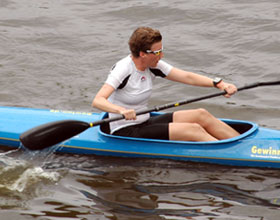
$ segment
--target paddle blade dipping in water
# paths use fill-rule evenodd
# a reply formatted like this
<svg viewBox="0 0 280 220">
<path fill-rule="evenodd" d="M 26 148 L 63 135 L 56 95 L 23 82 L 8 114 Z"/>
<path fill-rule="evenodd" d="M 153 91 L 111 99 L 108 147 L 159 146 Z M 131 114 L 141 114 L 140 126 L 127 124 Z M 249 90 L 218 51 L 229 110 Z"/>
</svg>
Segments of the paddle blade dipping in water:
<svg viewBox="0 0 280 220">
<path fill-rule="evenodd" d="M 55 145 L 64 141 L 82 132 L 91 126 L 90 125 L 90 124 L 86 122 L 73 120 L 61 120 L 63 121 L 58 121 L 52 122 L 38 126 L 29 130 L 25 132 L 20 135 L 20 140 L 24 146 L 30 150 L 39 150 Z"/>
</svg>

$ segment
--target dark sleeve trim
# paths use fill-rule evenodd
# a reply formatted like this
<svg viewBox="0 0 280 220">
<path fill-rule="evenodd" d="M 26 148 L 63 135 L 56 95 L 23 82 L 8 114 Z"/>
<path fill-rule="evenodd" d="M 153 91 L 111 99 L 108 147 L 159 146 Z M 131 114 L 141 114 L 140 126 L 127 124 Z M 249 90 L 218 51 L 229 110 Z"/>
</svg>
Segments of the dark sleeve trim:
<svg viewBox="0 0 280 220">
<path fill-rule="evenodd" d="M 124 88 L 128 81 L 130 76 L 132 75 L 128 75 L 119 86 L 117 89 L 121 89 Z"/>
<path fill-rule="evenodd" d="M 158 76 L 164 78 L 167 76 L 159 69 L 153 68 L 149 68 L 152 73 L 156 76 Z"/>
</svg>

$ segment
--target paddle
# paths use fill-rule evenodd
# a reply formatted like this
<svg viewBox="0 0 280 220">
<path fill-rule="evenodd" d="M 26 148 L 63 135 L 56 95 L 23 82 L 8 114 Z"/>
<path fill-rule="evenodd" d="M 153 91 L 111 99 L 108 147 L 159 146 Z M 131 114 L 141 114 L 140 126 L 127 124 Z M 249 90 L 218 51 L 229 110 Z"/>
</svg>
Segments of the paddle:
<svg viewBox="0 0 280 220">
<path fill-rule="evenodd" d="M 113 118 L 108 118 L 89 123 L 83 121 L 71 120 L 65 120 L 52 122 L 35 127 L 25 132 L 20 135 L 20 140 L 25 147 L 31 150 L 38 150 L 46 148 L 55 145 L 64 141 L 78 134 L 91 127 L 92 127 L 119 120 L 124 119 L 124 115 L 120 115 Z M 152 108 L 136 112 L 136 115 L 139 115 L 152 112 L 154 111 L 158 111 L 174 107 L 207 99 L 227 94 L 225 90 L 222 92 L 216 93 L 200 97 L 159 106 L 152 107 Z M 238 88 L 238 91 L 249 89 L 261 86 L 278 85 L 280 84 L 280 81 L 273 81 L 269 82 L 259 82 L 251 84 Z"/>
</svg>

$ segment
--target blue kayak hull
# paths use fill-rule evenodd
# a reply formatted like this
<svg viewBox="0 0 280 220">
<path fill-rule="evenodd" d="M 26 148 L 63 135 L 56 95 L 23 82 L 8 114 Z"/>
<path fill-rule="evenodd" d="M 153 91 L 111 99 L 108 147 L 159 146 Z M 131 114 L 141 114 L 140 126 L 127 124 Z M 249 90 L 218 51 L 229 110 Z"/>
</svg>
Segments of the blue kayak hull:
<svg viewBox="0 0 280 220">
<path fill-rule="evenodd" d="M 280 131 L 261 127 L 254 123 L 245 121 L 226 119 L 221 119 L 235 128 L 239 129 L 243 129 L 240 136 L 230 139 L 212 142 L 193 142 L 171 141 L 122 137 L 113 136 L 106 133 L 98 126 L 90 128 L 78 135 L 61 144 L 60 147 L 56 148 L 56 152 L 76 154 L 89 154 L 111 156 L 163 158 L 169 159 L 190 161 L 211 163 L 227 165 L 242 166 L 280 168 Z M 79 112 L 43 109 L 34 109 L 15 107 L 0 107 L 0 145 L 16 148 L 21 147 L 19 139 L 20 134 L 32 128 L 49 122 L 63 120 L 76 120 L 89 122 L 93 122 L 102 119 L 105 115 L 102 113 Z M 156 115 L 161 113 L 152 113 Z"/>
</svg>

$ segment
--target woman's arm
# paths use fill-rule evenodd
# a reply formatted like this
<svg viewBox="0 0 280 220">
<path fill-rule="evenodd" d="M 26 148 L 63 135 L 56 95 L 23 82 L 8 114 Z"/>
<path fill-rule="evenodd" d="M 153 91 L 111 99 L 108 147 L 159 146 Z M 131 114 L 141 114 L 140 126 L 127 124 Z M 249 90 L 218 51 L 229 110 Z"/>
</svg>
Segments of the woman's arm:
<svg viewBox="0 0 280 220">
<path fill-rule="evenodd" d="M 120 106 L 114 104 L 108 101 L 108 99 L 110 96 L 115 90 L 111 85 L 105 83 L 98 92 L 92 102 L 92 107 L 98 108 L 99 109 L 105 112 L 115 113 L 124 115 L 126 120 L 135 120 L 136 118 L 136 114 L 134 109 L 126 109 Z"/>
<path fill-rule="evenodd" d="M 197 86 L 208 87 L 214 87 L 213 81 L 214 80 L 210 78 L 202 75 L 191 72 L 189 72 L 176 68 L 172 68 L 170 73 L 168 74 L 166 78 L 173 81 L 180 82 L 186 84 Z M 218 83 L 216 87 L 220 89 L 221 91 L 225 91 L 228 93 L 225 97 L 229 97 L 234 94 L 237 90 L 236 86 L 232 84 L 221 81 L 222 82 Z"/>
</svg>

